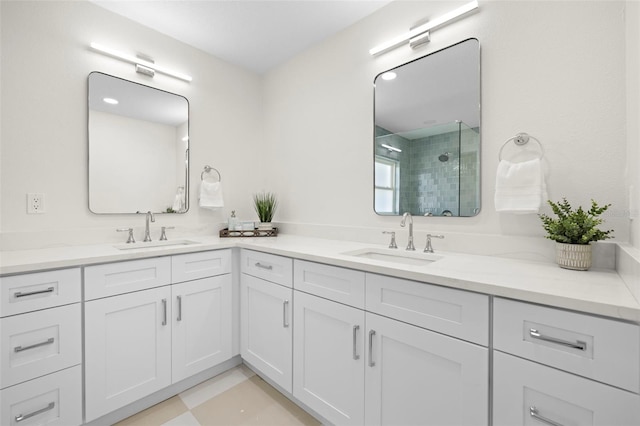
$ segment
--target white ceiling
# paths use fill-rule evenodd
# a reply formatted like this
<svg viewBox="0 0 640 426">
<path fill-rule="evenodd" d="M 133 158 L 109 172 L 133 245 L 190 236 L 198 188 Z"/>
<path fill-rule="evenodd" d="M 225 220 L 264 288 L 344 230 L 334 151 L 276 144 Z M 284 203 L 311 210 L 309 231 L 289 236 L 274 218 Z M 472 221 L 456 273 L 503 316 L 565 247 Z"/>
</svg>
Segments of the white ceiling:
<svg viewBox="0 0 640 426">
<path fill-rule="evenodd" d="M 390 0 L 199 0 L 154 0 L 144 1 L 110 0 L 90 0 L 95 4 L 211 54 L 226 61 L 261 74 L 285 62 L 297 54 L 344 29 L 392 1 Z"/>
</svg>

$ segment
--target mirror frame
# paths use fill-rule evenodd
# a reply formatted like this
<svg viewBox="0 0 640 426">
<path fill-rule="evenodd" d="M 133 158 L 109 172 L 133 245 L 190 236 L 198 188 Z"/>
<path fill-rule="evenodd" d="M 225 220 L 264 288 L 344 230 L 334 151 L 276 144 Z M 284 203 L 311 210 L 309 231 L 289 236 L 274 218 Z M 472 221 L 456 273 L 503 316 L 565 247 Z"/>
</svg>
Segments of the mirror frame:
<svg viewBox="0 0 640 426">
<path fill-rule="evenodd" d="M 88 209 L 92 214 L 101 215 L 112 215 L 135 214 L 147 213 L 146 211 L 114 212 L 97 212 L 91 209 L 91 139 L 90 116 L 91 109 L 90 105 L 91 101 L 90 80 L 91 75 L 96 74 L 120 80 L 123 82 L 139 86 L 142 88 L 151 89 L 160 93 L 180 97 L 186 102 L 187 123 L 187 135 L 189 139 L 186 141 L 185 162 L 184 198 L 185 210 L 178 212 L 169 212 L 165 211 L 151 212 L 154 214 L 184 214 L 188 212 L 190 208 L 190 201 L 189 197 L 190 187 L 190 146 L 191 142 L 190 137 L 190 105 L 189 100 L 185 96 L 181 95 L 116 76 L 99 71 L 91 71 L 87 78 L 87 175 L 87 205 Z"/>
<path fill-rule="evenodd" d="M 482 154 L 481 150 L 482 146 L 482 102 L 481 45 L 479 39 L 475 37 L 470 37 L 422 56 L 411 60 L 391 68 L 378 73 L 373 80 L 373 127 L 372 178 L 372 189 L 373 193 L 372 202 L 372 207 L 375 214 L 379 216 L 389 216 L 398 217 L 404 213 L 392 214 L 377 213 L 376 208 L 376 193 L 375 179 L 376 157 L 376 81 L 383 74 L 424 59 L 431 56 L 472 40 L 476 41 L 478 46 L 478 66 L 477 70 L 478 86 L 478 161 L 477 165 L 478 169 L 477 195 L 478 199 L 478 205 L 473 215 L 463 216 L 458 215 L 454 216 L 438 215 L 414 215 L 414 217 L 443 217 L 470 218 L 479 215 L 482 209 Z"/>
</svg>

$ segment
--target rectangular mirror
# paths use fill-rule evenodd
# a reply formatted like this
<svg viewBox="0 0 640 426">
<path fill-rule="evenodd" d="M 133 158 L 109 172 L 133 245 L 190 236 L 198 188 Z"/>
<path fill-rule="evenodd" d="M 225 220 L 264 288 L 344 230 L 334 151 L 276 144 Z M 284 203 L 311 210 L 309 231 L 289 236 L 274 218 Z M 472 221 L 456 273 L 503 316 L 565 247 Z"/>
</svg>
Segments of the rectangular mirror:
<svg viewBox="0 0 640 426">
<path fill-rule="evenodd" d="M 469 39 L 379 74 L 374 81 L 374 211 L 381 215 L 398 215 L 408 212 L 415 216 L 474 216 L 480 211 L 480 52 L 478 39 Z"/>
<path fill-rule="evenodd" d="M 189 142 L 189 108 L 187 99 L 181 96 L 98 72 L 91 72 L 88 78 L 88 142 L 89 162 L 88 166 L 89 210 L 97 214 L 120 214 L 146 212 L 159 213 L 183 213 L 188 210 Z"/>
</svg>

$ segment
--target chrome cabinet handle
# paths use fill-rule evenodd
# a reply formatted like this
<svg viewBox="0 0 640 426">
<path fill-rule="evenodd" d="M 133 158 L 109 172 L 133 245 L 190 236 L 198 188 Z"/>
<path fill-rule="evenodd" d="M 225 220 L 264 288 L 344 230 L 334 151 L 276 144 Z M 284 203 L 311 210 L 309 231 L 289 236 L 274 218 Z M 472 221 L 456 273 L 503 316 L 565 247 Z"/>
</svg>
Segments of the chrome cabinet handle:
<svg viewBox="0 0 640 426">
<path fill-rule="evenodd" d="M 580 350 L 585 351 L 587 347 L 587 343 L 582 341 L 572 342 L 543 335 L 538 332 L 538 330 L 532 328 L 529 332 L 530 336 L 536 339 L 553 343 L 567 347 Z"/>
<path fill-rule="evenodd" d="M 27 350 L 32 349 L 50 344 L 54 343 L 55 339 L 53 338 L 49 338 L 45 341 L 41 342 L 27 346 L 18 346 L 14 348 L 14 352 L 21 352 Z"/>
<path fill-rule="evenodd" d="M 354 360 L 358 360 L 360 357 L 357 353 L 357 333 L 360 327 L 358 326 L 360 325 L 354 325 L 353 328 L 353 358 Z"/>
<path fill-rule="evenodd" d="M 539 421 L 552 426 L 563 426 L 562 424 L 554 421 L 545 417 L 540 415 L 538 410 L 535 406 L 531 406 L 529 410 L 530 410 L 530 416 Z"/>
<path fill-rule="evenodd" d="M 371 367 L 375 366 L 375 362 L 373 360 L 373 336 L 377 333 L 373 329 L 369 331 L 369 342 L 368 353 L 369 357 L 368 364 Z"/>
<path fill-rule="evenodd" d="M 178 312 L 176 320 L 178 321 L 182 321 L 182 296 L 177 296 L 178 308 Z"/>
<path fill-rule="evenodd" d="M 271 265 L 264 265 L 259 262 L 258 262 L 254 264 L 256 267 L 268 270 L 272 270 L 273 268 L 273 266 Z"/>
<path fill-rule="evenodd" d="M 167 299 L 162 299 L 163 311 L 163 318 L 162 325 L 165 326 L 167 325 Z"/>
<path fill-rule="evenodd" d="M 288 306 L 289 302 L 288 300 L 284 300 L 283 305 L 283 326 L 284 328 L 288 328 L 289 326 L 288 317 L 287 312 L 288 314 Z"/>
<path fill-rule="evenodd" d="M 17 416 L 15 416 L 15 422 L 19 422 L 23 421 L 40 414 L 53 409 L 55 407 L 55 403 L 54 402 L 50 402 L 47 406 L 43 408 L 27 414 L 20 414 Z"/>
<path fill-rule="evenodd" d="M 14 295 L 15 298 L 25 297 L 39 294 L 50 293 L 54 292 L 55 288 L 53 287 L 49 287 L 46 289 L 23 293 L 24 292 L 15 292 Z"/>
</svg>

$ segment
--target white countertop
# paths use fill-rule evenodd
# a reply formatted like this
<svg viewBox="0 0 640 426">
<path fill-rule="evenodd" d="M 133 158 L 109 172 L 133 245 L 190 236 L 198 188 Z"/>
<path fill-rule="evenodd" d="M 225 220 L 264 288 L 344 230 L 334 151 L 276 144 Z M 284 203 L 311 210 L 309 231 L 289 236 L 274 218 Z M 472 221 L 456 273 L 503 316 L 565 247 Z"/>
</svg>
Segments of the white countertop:
<svg viewBox="0 0 640 426">
<path fill-rule="evenodd" d="M 6 251 L 0 252 L 0 275 L 14 274 L 159 256 L 235 247 L 251 249 L 300 259 L 467 290 L 633 321 L 640 322 L 640 304 L 615 270 L 572 271 L 559 268 L 555 263 L 538 262 L 438 251 L 441 259 L 426 265 L 416 266 L 356 257 L 345 253 L 366 248 L 385 249 L 383 245 L 341 241 L 286 235 L 281 235 L 275 238 L 232 238 L 202 237 L 188 238 L 199 243 L 191 245 L 120 250 L 109 244 L 78 246 L 64 246 L 33 250 Z M 400 254 L 404 249 L 400 248 L 390 252 Z"/>
</svg>

